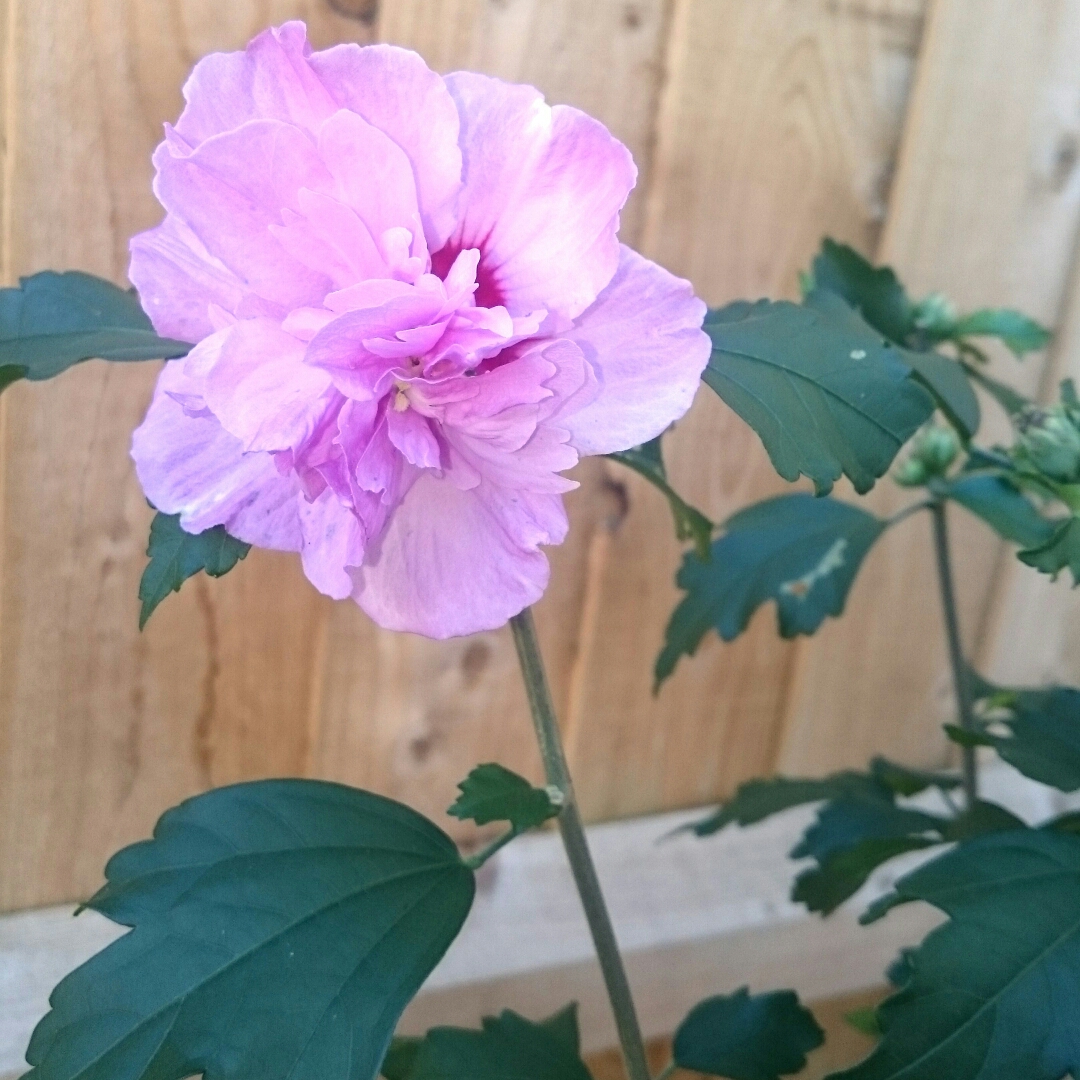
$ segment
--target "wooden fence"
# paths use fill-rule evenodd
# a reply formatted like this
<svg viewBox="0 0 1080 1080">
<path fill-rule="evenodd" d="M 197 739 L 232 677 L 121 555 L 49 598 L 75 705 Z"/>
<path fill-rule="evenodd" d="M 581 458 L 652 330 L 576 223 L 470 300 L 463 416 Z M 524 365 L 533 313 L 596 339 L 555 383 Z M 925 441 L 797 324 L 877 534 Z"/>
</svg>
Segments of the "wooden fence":
<svg viewBox="0 0 1080 1080">
<path fill-rule="evenodd" d="M 918 294 L 940 288 L 963 305 L 1014 304 L 1061 329 L 1048 361 L 1027 360 L 1022 377 L 1032 391 L 1080 363 L 1080 280 L 1070 280 L 1080 203 L 1080 3 L 1068 0 L 306 0 L 0 0 L 2 164 L 0 240 L 3 280 L 46 267 L 81 268 L 123 280 L 128 238 L 160 217 L 150 190 L 150 152 L 181 107 L 180 87 L 194 60 L 209 50 L 238 47 L 267 24 L 304 17 L 314 42 L 387 40 L 414 47 L 437 69 L 473 68 L 535 85 L 602 118 L 634 151 L 641 179 L 623 220 L 623 239 L 693 283 L 706 300 L 791 295 L 823 233 L 894 263 Z M 126 454 L 155 377 L 151 366 L 90 364 L 48 385 L 16 385 L 0 402 L 0 910 L 82 897 L 97 884 L 106 855 L 146 831 L 162 808 L 202 788 L 260 775 L 319 775 L 375 788 L 440 816 L 473 763 L 493 759 L 534 775 L 539 771 L 507 633 L 440 643 L 377 631 L 355 607 L 317 596 L 293 557 L 256 552 L 224 581 L 193 580 L 138 633 L 136 594 L 150 517 Z M 552 553 L 553 583 L 537 612 L 582 799 L 592 820 L 713 801 L 749 775 L 857 764 L 877 750 L 921 764 L 943 759 L 939 725 L 949 706 L 940 616 L 927 565 L 928 525 L 913 519 L 870 555 L 845 615 L 810 640 L 780 641 L 770 609 L 732 646 L 711 638 L 654 698 L 649 673 L 676 594 L 671 580 L 679 558 L 665 505 L 649 487 L 609 462 L 581 465 L 568 543 Z M 1016 679 L 1080 678 L 1080 607 L 1066 585 L 1036 579 L 970 522 L 956 519 L 963 625 L 972 650 L 994 671 Z M 781 487 L 755 436 L 706 389 L 668 442 L 674 483 L 717 519 Z M 884 483 L 870 501 L 887 510 L 903 496 Z"/>
</svg>

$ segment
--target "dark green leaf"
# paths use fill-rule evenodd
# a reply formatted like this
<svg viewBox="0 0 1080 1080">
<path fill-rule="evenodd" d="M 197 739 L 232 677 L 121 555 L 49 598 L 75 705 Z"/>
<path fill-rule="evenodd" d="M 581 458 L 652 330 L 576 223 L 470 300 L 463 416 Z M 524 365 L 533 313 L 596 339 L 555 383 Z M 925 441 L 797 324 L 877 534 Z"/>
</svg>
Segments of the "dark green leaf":
<svg viewBox="0 0 1080 1080">
<path fill-rule="evenodd" d="M 576 1055 L 580 1053 L 580 1031 L 576 1003 L 571 1003 L 547 1019 L 541 1022 L 540 1026 L 556 1039 L 572 1053 Z"/>
<path fill-rule="evenodd" d="M 448 1027 L 433 1028 L 422 1041 L 409 1070 L 401 1080 L 591 1080 L 589 1072 L 569 1038 L 569 1022 L 564 1012 L 538 1025 L 507 1009 L 498 1018 L 484 1017 L 481 1031 Z"/>
<path fill-rule="evenodd" d="M 707 560 L 714 523 L 699 511 L 685 502 L 669 485 L 661 451 L 661 441 L 658 437 L 651 441 L 626 451 L 609 454 L 608 457 L 632 469 L 649 481 L 663 493 L 668 500 L 674 520 L 677 538 L 682 541 L 692 541 L 700 557 Z"/>
<path fill-rule="evenodd" d="M 1029 548 L 1045 544 L 1053 534 L 1056 524 L 1042 517 L 1031 502 L 1008 481 L 996 475 L 980 474 L 959 475 L 943 483 L 941 490 L 945 496 L 954 500 L 985 521 L 1003 538 Z"/>
<path fill-rule="evenodd" d="M 875 1039 L 880 1038 L 881 1030 L 877 1020 L 876 1008 L 868 1006 L 849 1011 L 844 1014 L 844 1019 L 851 1027 L 865 1035 Z"/>
<path fill-rule="evenodd" d="M 915 795 L 932 787 L 944 790 L 952 790 L 960 786 L 962 780 L 957 774 L 934 772 L 914 769 L 891 762 L 881 757 L 875 757 L 870 763 L 870 773 L 872 777 L 897 795 L 906 797 Z"/>
<path fill-rule="evenodd" d="M 924 900 L 948 914 L 949 922 L 930 933 L 913 957 L 910 979 L 901 991 L 886 1001 L 877 1012 L 884 1038 L 866 1060 L 830 1080 L 1059 1080 L 1080 1066 L 1080 837 L 1035 830 L 1002 832 L 966 843 L 922 866 L 897 884 L 897 902 Z"/>
<path fill-rule="evenodd" d="M 0 390 L 21 377 L 39 381 L 55 376 L 78 362 L 91 358 L 130 361 L 180 357 L 192 348 L 188 343 L 158 337 L 135 296 L 105 280 L 76 271 L 61 273 L 46 271 L 22 279 L 18 288 L 0 289 Z"/>
<path fill-rule="evenodd" d="M 877 867 L 899 855 L 932 846 L 941 842 L 936 838 L 919 836 L 895 836 L 863 840 L 849 848 L 833 853 L 819 866 L 805 871 L 796 878 L 791 898 L 806 905 L 809 910 L 827 915 L 858 891 Z"/>
<path fill-rule="evenodd" d="M 162 816 L 153 839 L 124 849 L 109 862 L 106 886 L 87 904 L 115 922 L 135 928 L 64 979 L 51 995 L 52 1010 L 36 1029 L 27 1054 L 33 1080 L 175 1080 L 203 1073 L 208 1080 L 370 1080 L 377 1074 L 401 1012 L 453 940 L 472 904 L 475 881 L 449 837 L 422 816 L 397 802 L 336 784 L 306 780 L 270 780 L 222 788 L 189 800 Z"/>
<path fill-rule="evenodd" d="M 909 947 L 903 947 L 886 970 L 886 977 L 891 986 L 899 989 L 906 985 L 911 979 L 914 973 L 914 957 L 917 952 L 917 948 Z"/>
<path fill-rule="evenodd" d="M 948 841 L 966 841 L 978 836 L 1015 829 L 1027 829 L 1026 823 L 1010 811 L 1000 805 L 981 800 L 977 800 L 957 817 L 948 823 L 943 830 L 943 838 Z"/>
<path fill-rule="evenodd" d="M 848 795 L 829 801 L 818 812 L 816 821 L 810 825 L 789 856 L 794 859 L 811 857 L 821 862 L 834 854 L 850 848 L 867 839 L 884 839 L 931 833 L 939 839 L 949 822 L 947 818 L 895 805 L 880 798 L 869 798 Z"/>
<path fill-rule="evenodd" d="M 732 994 L 713 997 L 695 1005 L 675 1033 L 672 1055 L 674 1062 L 681 1068 L 736 1080 L 776 1080 L 779 1076 L 798 1072 L 805 1066 L 807 1053 L 822 1045 L 825 1037 L 810 1011 L 801 1005 L 793 990 L 778 991 L 752 996 L 745 987 Z"/>
<path fill-rule="evenodd" d="M 158 512 L 152 522 L 147 553 L 150 560 L 142 575 L 138 595 L 142 602 L 139 624 L 141 630 L 155 609 L 172 591 L 178 591 L 185 580 L 202 570 L 213 577 L 219 577 L 230 571 L 250 550 L 251 546 L 228 535 L 223 526 L 216 526 L 198 534 L 187 533 L 181 526 L 179 515 L 168 515 Z"/>
<path fill-rule="evenodd" d="M 693 831 L 700 836 L 710 835 L 733 823 L 743 826 L 751 825 L 777 813 L 805 804 L 844 797 L 878 798 L 891 805 L 892 793 L 868 775 L 851 771 L 844 771 L 820 779 L 806 779 L 779 777 L 750 780 L 739 786 L 734 797 L 713 813 L 693 826 Z"/>
<path fill-rule="evenodd" d="M 1074 586 L 1080 583 L 1080 518 L 1072 516 L 1057 524 L 1049 539 L 1044 544 L 1019 551 L 1018 556 L 1022 562 L 1056 578 L 1060 571 L 1067 568 L 1072 574 Z"/>
<path fill-rule="evenodd" d="M 692 552 L 686 554 L 676 582 L 687 594 L 673 614 L 665 633 L 665 646 L 656 663 L 655 677 L 657 686 L 671 674 L 681 654 L 692 655 L 711 626 L 727 641 L 741 634 L 756 609 L 770 598 L 777 602 L 780 633 L 785 637 L 815 632 L 827 615 L 838 616 L 863 558 L 887 523 L 851 504 L 801 493 L 772 498 L 739 512 L 726 522 L 724 535 L 713 542 L 711 557 L 706 563 Z"/>
<path fill-rule="evenodd" d="M 937 403 L 950 421 L 964 437 L 971 438 L 977 431 L 980 424 L 980 406 L 963 367 L 959 362 L 934 351 L 920 351 L 904 350 L 902 359 L 911 366 L 920 380 L 934 396 Z"/>
<path fill-rule="evenodd" d="M 1009 416 L 1014 416 L 1021 413 L 1031 405 L 1031 400 L 1018 392 L 1006 384 L 986 375 L 981 369 L 962 361 L 963 369 L 973 381 L 989 393 Z"/>
<path fill-rule="evenodd" d="M 934 400 L 913 377 L 901 351 L 886 341 L 838 296 L 817 290 L 803 307 L 786 302 L 736 303 L 708 314 L 704 328 L 713 340 L 713 352 L 702 378 L 759 434 L 779 475 L 792 482 L 803 473 L 812 479 L 819 494 L 827 493 L 840 475 L 847 475 L 861 494 L 886 472 L 901 447 L 933 412 Z"/>
<path fill-rule="evenodd" d="M 968 732 L 950 725 L 946 729 L 950 737 L 963 745 L 981 745 L 993 747 L 1000 757 L 1031 779 L 1071 792 L 1080 788 L 1080 690 L 1059 686 L 1033 690 L 993 688 L 979 680 L 976 689 L 982 709 L 975 732 Z"/>
<path fill-rule="evenodd" d="M 490 763 L 477 766 L 459 786 L 460 796 L 448 810 L 449 814 L 460 819 L 470 819 L 481 825 L 496 821 L 508 821 L 516 832 L 521 832 L 533 828 L 558 815 L 560 806 L 545 789 L 535 788 L 524 778 L 498 764 Z"/>
<path fill-rule="evenodd" d="M 998 338 L 1019 358 L 1027 353 L 1044 349 L 1051 339 L 1051 333 L 1034 320 L 1018 311 L 1007 309 L 982 309 L 958 319 L 954 332 L 956 337 L 985 336 Z"/>
<path fill-rule="evenodd" d="M 897 344 L 905 344 L 914 327 L 914 308 L 892 268 L 874 266 L 851 247 L 826 238 L 812 266 L 814 286 L 842 297 L 849 305 L 858 310 L 869 325 Z"/>
<path fill-rule="evenodd" d="M 408 1080 L 423 1041 L 419 1038 L 405 1037 L 394 1037 L 391 1043 L 380 1070 L 382 1076 L 389 1080 Z"/>
</svg>

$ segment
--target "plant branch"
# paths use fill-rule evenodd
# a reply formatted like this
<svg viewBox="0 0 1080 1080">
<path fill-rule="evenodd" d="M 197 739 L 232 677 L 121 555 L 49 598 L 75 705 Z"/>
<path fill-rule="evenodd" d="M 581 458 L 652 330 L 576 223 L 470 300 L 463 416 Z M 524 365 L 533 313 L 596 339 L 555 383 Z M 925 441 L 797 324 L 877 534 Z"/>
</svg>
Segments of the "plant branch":
<svg viewBox="0 0 1080 1080">
<path fill-rule="evenodd" d="M 464 864 L 474 871 L 478 869 L 495 854 L 519 835 L 521 830 L 512 828 L 506 832 L 468 858 L 464 859 Z"/>
<path fill-rule="evenodd" d="M 587 842 L 583 825 L 577 806 L 530 609 L 526 609 L 510 620 L 548 783 L 562 791 L 564 800 L 557 822 L 590 930 L 614 1015 L 627 1070 L 630 1080 L 651 1080 L 644 1045 L 624 966 Z"/>
<path fill-rule="evenodd" d="M 931 505 L 935 550 L 947 639 L 959 715 L 959 727 L 966 732 L 975 732 L 973 703 L 967 667 L 962 648 L 949 548 L 945 501 L 937 500 Z M 970 808 L 977 799 L 977 767 L 975 747 L 964 745 L 962 749 L 962 773 L 966 804 Z"/>
</svg>

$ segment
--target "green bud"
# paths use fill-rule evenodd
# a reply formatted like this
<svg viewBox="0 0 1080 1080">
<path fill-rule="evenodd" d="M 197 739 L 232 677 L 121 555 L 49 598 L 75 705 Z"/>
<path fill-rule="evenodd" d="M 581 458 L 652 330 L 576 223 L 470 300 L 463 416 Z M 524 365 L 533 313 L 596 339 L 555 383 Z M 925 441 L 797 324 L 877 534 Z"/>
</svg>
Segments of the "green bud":
<svg viewBox="0 0 1080 1080">
<path fill-rule="evenodd" d="M 1029 409 L 1018 418 L 1019 433 L 1018 448 L 1028 462 L 1051 479 L 1064 483 L 1080 481 L 1080 431 L 1070 416 L 1066 405 L 1055 405 L 1045 409 Z"/>
<path fill-rule="evenodd" d="M 916 327 L 936 337 L 946 337 L 955 329 L 958 319 L 958 312 L 954 304 L 941 293 L 932 293 L 914 306 L 914 320 Z"/>
<path fill-rule="evenodd" d="M 912 441 L 908 458 L 894 471 L 893 478 L 899 485 L 911 487 L 924 485 L 929 479 L 944 474 L 953 462 L 960 450 L 959 440 L 951 428 L 930 424 L 919 431 Z"/>
</svg>

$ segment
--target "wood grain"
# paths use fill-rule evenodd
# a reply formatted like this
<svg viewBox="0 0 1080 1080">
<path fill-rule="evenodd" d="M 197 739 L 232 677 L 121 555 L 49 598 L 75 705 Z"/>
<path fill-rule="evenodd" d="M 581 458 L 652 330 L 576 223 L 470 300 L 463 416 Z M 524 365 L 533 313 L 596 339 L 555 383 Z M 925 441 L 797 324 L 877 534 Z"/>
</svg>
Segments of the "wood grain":
<svg viewBox="0 0 1080 1080">
<path fill-rule="evenodd" d="M 1074 249 L 1080 205 L 1080 177 L 1075 168 L 1080 120 L 1080 6 L 1055 0 L 1017 4 L 1002 0 L 975 5 L 958 0 L 936 0 L 926 35 L 879 258 L 896 267 L 916 297 L 940 289 L 965 309 L 996 305 L 1017 306 L 1047 324 L 1056 323 Z M 888 534 L 867 559 L 842 620 L 828 623 L 816 637 L 801 644 L 780 762 L 785 770 L 823 769 L 862 762 L 874 751 L 925 764 L 943 760 L 946 751 L 939 725 L 954 714 L 927 520 L 923 514 Z M 950 514 L 962 629 L 971 652 L 978 652 L 1001 546 L 986 528 L 958 509 Z M 1033 389 L 1039 382 L 1040 359 L 1030 357 L 1022 367 L 997 353 L 996 372 Z M 876 488 L 868 504 L 884 514 L 911 500 L 911 495 L 886 482 Z M 981 440 L 991 442 L 1008 427 L 988 405 Z"/>
<path fill-rule="evenodd" d="M 714 305 L 742 296 L 790 295 L 825 232 L 866 249 L 878 235 L 920 27 L 920 2 L 859 4 L 680 0 L 675 13 L 641 250 L 675 272 L 691 278 L 701 296 Z M 572 764 L 582 778 L 581 800 L 594 819 L 718 798 L 747 776 L 772 770 L 790 670 L 793 646 L 778 639 L 773 611 L 760 611 L 743 638 L 724 646 L 711 634 L 693 659 L 684 661 L 655 699 L 650 692 L 652 666 L 677 597 L 672 578 L 680 558 L 664 503 L 647 484 L 610 466 L 610 477 L 625 491 L 629 512 L 609 534 L 598 534 L 588 592 L 597 594 L 569 717 Z M 677 488 L 719 521 L 745 504 L 783 488 L 755 435 L 708 390 L 700 391 L 692 412 L 666 441 L 669 469 Z"/>
<path fill-rule="evenodd" d="M 379 631 L 352 605 L 337 605 L 328 615 L 325 668 L 318 702 L 312 713 L 313 748 L 311 771 L 392 794 L 432 815 L 455 835 L 467 835 L 469 830 L 444 818 L 457 783 L 476 762 L 495 760 L 537 779 L 541 774 L 512 642 L 506 630 L 445 643 Z M 598 116 L 630 147 L 640 168 L 639 193 L 649 174 L 666 17 L 664 0 L 605 1 L 584 5 L 535 0 L 494 3 L 471 0 L 383 0 L 378 31 L 384 39 L 417 49 L 433 66 L 444 71 L 464 67 L 539 86 L 550 101 L 570 103 Z M 566 498 L 572 526 L 569 540 L 551 552 L 552 584 L 537 608 L 537 621 L 556 701 L 565 715 L 588 597 L 586 583 L 589 553 L 595 537 L 623 513 L 622 489 L 611 485 L 598 462 L 585 462 L 573 473 L 582 486 Z M 638 194 L 625 212 L 622 236 L 633 243 L 642 205 Z M 582 777 L 587 790 L 595 781 Z"/>
<path fill-rule="evenodd" d="M 19 384 L 3 396 L 0 677 L 0 909 L 80 897 L 97 886 L 106 856 L 120 844 L 144 833 L 165 806 L 210 784 L 252 775 L 298 772 L 304 761 L 302 717 L 310 696 L 313 616 L 321 604 L 292 560 L 258 553 L 212 589 L 201 583 L 165 603 L 143 636 L 138 634 L 136 595 L 150 516 L 126 456 L 131 432 L 141 418 L 155 374 L 152 366 L 94 364 L 45 385 Z M 179 88 L 194 59 L 211 48 L 237 47 L 268 22 L 306 15 L 316 40 L 368 36 L 367 28 L 316 3 L 236 0 L 228 5 L 158 0 L 74 0 L 61 4 L 9 0 L 6 27 L 4 272 L 7 278 L 47 267 L 78 267 L 123 281 L 128 238 L 161 216 L 150 190 L 150 152 L 181 105 Z"/>
</svg>

